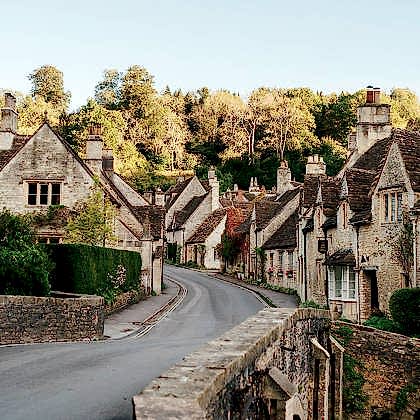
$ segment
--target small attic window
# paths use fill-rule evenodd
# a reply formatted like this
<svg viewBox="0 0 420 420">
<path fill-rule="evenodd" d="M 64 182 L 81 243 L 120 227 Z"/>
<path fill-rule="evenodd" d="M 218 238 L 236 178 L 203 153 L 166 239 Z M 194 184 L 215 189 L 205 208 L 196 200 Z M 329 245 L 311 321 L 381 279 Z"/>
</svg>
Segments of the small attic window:
<svg viewBox="0 0 420 420">
<path fill-rule="evenodd" d="M 388 193 L 384 193 L 382 198 L 383 206 L 383 223 L 393 223 L 402 221 L 402 192 L 390 192 Z"/>
<path fill-rule="evenodd" d="M 58 205 L 61 203 L 61 183 L 55 182 L 38 181 L 36 182 L 27 182 L 27 204 L 30 206 L 34 206 L 41 205 L 39 206 Z"/>
</svg>

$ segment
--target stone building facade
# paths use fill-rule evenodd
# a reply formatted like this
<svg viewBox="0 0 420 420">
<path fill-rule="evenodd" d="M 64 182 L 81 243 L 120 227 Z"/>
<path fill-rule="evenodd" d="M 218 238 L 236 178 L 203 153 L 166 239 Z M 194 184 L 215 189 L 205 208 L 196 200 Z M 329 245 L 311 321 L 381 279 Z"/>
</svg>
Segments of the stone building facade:
<svg viewBox="0 0 420 420">
<path fill-rule="evenodd" d="M 87 142 L 86 159 L 82 160 L 59 135 L 55 133 L 47 121 L 31 136 L 22 136 L 17 134 L 18 118 L 15 98 L 10 94 L 6 94 L 5 106 L 1 112 L 0 137 L 0 209 L 6 208 L 15 213 L 22 213 L 44 212 L 52 206 L 62 206 L 71 210 L 80 201 L 87 199 L 92 191 L 92 187 L 97 183 L 116 208 L 117 212 L 114 225 L 114 233 L 117 238 L 117 247 L 139 252 L 142 257 L 142 280 L 146 290 L 160 293 L 161 288 L 163 261 L 163 244 L 164 210 L 162 206 L 153 206 L 134 190 L 119 176 L 114 172 L 112 151 L 103 147 L 100 127 L 92 127 Z M 51 243 L 62 242 L 64 223 L 52 227 L 47 222 L 38 228 L 38 236 L 40 241 Z"/>
</svg>

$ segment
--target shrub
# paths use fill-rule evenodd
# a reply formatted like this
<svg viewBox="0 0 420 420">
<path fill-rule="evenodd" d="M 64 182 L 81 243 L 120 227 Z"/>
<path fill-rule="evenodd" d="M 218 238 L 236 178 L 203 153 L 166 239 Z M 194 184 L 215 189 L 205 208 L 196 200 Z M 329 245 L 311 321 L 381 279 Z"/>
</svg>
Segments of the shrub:
<svg viewBox="0 0 420 420">
<path fill-rule="evenodd" d="M 322 305 L 317 303 L 312 300 L 308 300 L 310 301 L 305 301 L 300 304 L 299 307 L 304 308 L 308 308 L 323 309 L 327 309 L 329 308 L 325 305 Z"/>
<path fill-rule="evenodd" d="M 51 276 L 51 284 L 53 289 L 72 293 L 99 294 L 111 301 L 115 298 L 116 291 L 123 292 L 139 288 L 141 269 L 141 257 L 139 253 L 129 251 L 77 244 L 61 244 L 59 245 L 49 245 L 47 249 L 56 266 Z"/>
<path fill-rule="evenodd" d="M 420 288 L 406 288 L 395 291 L 391 297 L 389 305 L 390 310 L 393 320 L 399 324 L 402 330 L 408 334 L 420 334 Z"/>
<path fill-rule="evenodd" d="M 401 333 L 401 327 L 396 322 L 391 319 L 390 319 L 385 316 L 372 316 L 362 324 L 364 325 L 379 329 L 385 331 L 397 333 Z"/>
<path fill-rule="evenodd" d="M 35 236 L 34 232 L 30 226 L 28 219 L 22 216 L 14 215 L 5 210 L 0 213 L 0 294 L 47 296 L 50 292 L 49 273 L 52 267 L 47 255 L 42 247 L 35 243 Z"/>
</svg>

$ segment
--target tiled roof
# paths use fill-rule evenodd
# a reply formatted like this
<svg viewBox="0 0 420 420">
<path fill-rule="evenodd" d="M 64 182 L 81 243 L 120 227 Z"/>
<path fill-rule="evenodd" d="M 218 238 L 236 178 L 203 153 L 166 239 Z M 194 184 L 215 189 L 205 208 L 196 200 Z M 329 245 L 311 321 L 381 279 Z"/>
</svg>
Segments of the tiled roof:
<svg viewBox="0 0 420 420">
<path fill-rule="evenodd" d="M 297 245 L 296 230 L 296 226 L 298 222 L 298 213 L 296 210 L 263 245 L 262 248 L 267 249 L 286 249 L 295 248 Z"/>
<path fill-rule="evenodd" d="M 337 179 L 330 177 L 323 177 L 320 179 L 321 183 L 321 187 L 322 201 L 324 214 L 328 217 L 335 215 L 338 206 L 339 198 L 339 184 Z"/>
<path fill-rule="evenodd" d="M 283 207 L 294 198 L 295 198 L 298 193 L 299 195 L 300 189 L 301 188 L 296 188 L 286 191 L 281 195 L 277 197 L 276 197 L 274 201 Z"/>
<path fill-rule="evenodd" d="M 255 204 L 256 228 L 257 230 L 261 230 L 265 228 L 269 223 L 284 207 L 280 204 L 275 202 L 267 201 L 257 201 Z"/>
<path fill-rule="evenodd" d="M 304 180 L 303 190 L 302 205 L 307 208 L 312 206 L 316 201 L 319 184 L 320 177 L 327 177 L 324 175 L 319 176 L 317 175 L 305 175 Z"/>
<path fill-rule="evenodd" d="M 341 249 L 335 252 L 331 255 L 326 257 L 326 264 L 329 265 L 351 265 L 349 266 L 355 265 L 355 257 L 351 248 L 346 248 L 348 249 Z"/>
<path fill-rule="evenodd" d="M 402 156 L 411 184 L 412 189 L 416 192 L 420 192 L 420 132 L 398 129 L 394 130 L 393 138 L 398 142 L 398 146 Z"/>
<path fill-rule="evenodd" d="M 368 171 L 355 168 L 351 168 L 346 171 L 345 175 L 347 183 L 348 191 L 348 200 L 350 208 L 353 212 L 357 212 L 366 210 L 371 208 L 371 200 L 369 194 L 370 190 L 375 179 L 376 175 L 374 171 Z"/>
<path fill-rule="evenodd" d="M 389 137 L 384 139 L 376 141 L 365 153 L 363 153 L 353 166 L 353 168 L 366 170 L 378 172 L 383 165 L 390 146 L 390 142 L 391 138 Z"/>
<path fill-rule="evenodd" d="M 180 210 L 175 212 L 173 218 L 173 222 L 167 230 L 177 230 L 181 228 L 193 213 L 203 201 L 207 194 L 200 196 L 195 196 Z"/>
<path fill-rule="evenodd" d="M 13 158 L 23 147 L 28 141 L 31 137 L 32 136 L 29 136 L 15 135 L 13 140 L 12 147 L 8 150 L 0 150 L 0 172 Z"/>
<path fill-rule="evenodd" d="M 372 218 L 371 210 L 369 209 L 367 210 L 360 211 L 354 214 L 352 218 L 350 218 L 349 222 L 353 225 L 358 226 L 367 224 L 371 222 Z"/>
<path fill-rule="evenodd" d="M 140 206 L 132 207 L 131 209 L 134 214 L 139 222 L 143 225 L 150 223 L 150 232 L 154 239 L 158 239 L 162 237 L 162 231 L 164 223 L 165 215 L 165 210 L 162 206 L 150 205 L 145 206 Z"/>
<path fill-rule="evenodd" d="M 207 238 L 214 230 L 224 218 L 226 214 L 226 209 L 222 208 L 216 210 L 212 213 L 201 223 L 193 234 L 185 243 L 200 243 L 204 242 Z"/>
<path fill-rule="evenodd" d="M 187 186 L 193 178 L 194 177 L 190 177 L 186 179 L 177 183 L 169 188 L 165 193 L 165 205 L 166 209 L 169 209 L 174 203 L 177 199 L 179 195 Z"/>
<path fill-rule="evenodd" d="M 209 183 L 209 180 L 207 179 L 205 180 L 200 180 L 200 182 L 205 190 L 208 192 L 212 189 L 212 188 Z"/>
</svg>

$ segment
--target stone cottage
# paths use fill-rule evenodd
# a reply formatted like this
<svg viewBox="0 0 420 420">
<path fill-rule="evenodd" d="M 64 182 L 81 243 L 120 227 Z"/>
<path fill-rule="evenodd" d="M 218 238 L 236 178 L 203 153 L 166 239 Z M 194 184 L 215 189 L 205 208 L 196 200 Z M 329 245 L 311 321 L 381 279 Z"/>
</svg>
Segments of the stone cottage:
<svg viewBox="0 0 420 420">
<path fill-rule="evenodd" d="M 25 136 L 17 134 L 18 118 L 16 107 L 16 100 L 12 94 L 5 94 L 5 106 L 1 111 L 0 136 L 0 209 L 6 208 L 15 213 L 28 213 L 45 211 L 52 206 L 63 206 L 71 210 L 78 201 L 84 200 L 91 194 L 91 190 L 96 181 L 117 209 L 114 227 L 114 233 L 117 238 L 117 247 L 138 252 L 142 255 L 142 280 L 146 290 L 161 293 L 163 258 L 164 207 L 160 206 L 153 206 L 134 190 L 114 171 L 112 151 L 103 147 L 100 127 L 91 127 L 86 149 L 86 159 L 82 160 L 71 148 L 51 127 L 46 120 L 33 135 Z M 38 237 L 40 242 L 55 243 L 62 242 L 63 226 L 51 226 L 47 222 L 38 228 Z"/>
<path fill-rule="evenodd" d="M 185 179 L 180 179 L 175 185 L 168 189 L 164 195 L 166 214 L 165 218 L 166 236 L 168 247 L 168 257 L 174 259 L 177 252 L 180 263 L 185 263 L 190 260 L 191 254 L 187 256 L 187 249 L 186 245 L 187 241 L 194 233 L 199 226 L 215 211 L 221 207 L 219 199 L 219 183 L 215 174 L 215 170 L 211 167 L 208 172 L 208 179 L 204 181 L 199 179 L 195 176 Z"/>
<path fill-rule="evenodd" d="M 358 109 L 358 121 L 355 135 L 349 140 L 349 157 L 342 171 L 334 178 L 327 177 L 322 170 L 305 179 L 299 225 L 300 291 L 303 298 L 332 306 L 342 312 L 344 317 L 361 322 L 377 311 L 387 312 L 389 300 L 393 292 L 402 287 L 412 287 L 419 284 L 418 261 L 419 250 L 418 233 L 418 203 L 420 196 L 420 133 L 401 129 L 392 129 L 390 121 L 390 106 L 379 102 L 379 90 L 368 90 L 367 102 Z M 402 245 L 407 253 L 414 255 L 414 259 L 404 263 L 398 256 L 398 247 L 406 231 L 414 230 L 414 240 L 405 241 Z"/>
</svg>

